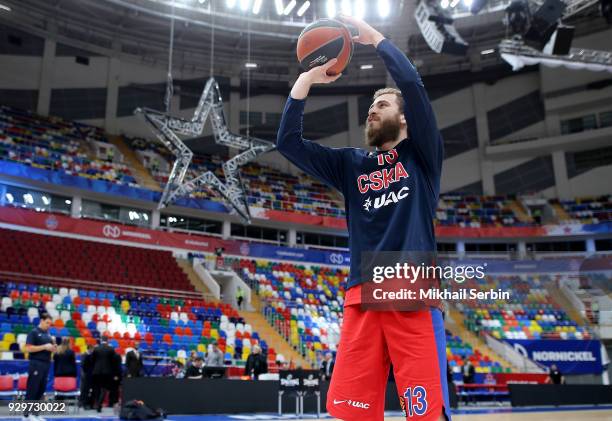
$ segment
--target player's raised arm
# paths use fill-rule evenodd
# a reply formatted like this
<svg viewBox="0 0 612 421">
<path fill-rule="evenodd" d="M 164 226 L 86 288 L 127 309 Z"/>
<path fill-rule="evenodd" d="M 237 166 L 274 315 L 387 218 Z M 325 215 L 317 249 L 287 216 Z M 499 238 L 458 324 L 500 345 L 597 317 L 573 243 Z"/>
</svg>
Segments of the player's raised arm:
<svg viewBox="0 0 612 421">
<path fill-rule="evenodd" d="M 277 137 L 277 147 L 278 151 L 300 169 L 342 192 L 343 188 L 343 154 L 342 150 L 327 147 L 303 138 L 303 115 L 306 98 L 312 85 L 318 83 L 330 83 L 339 78 L 341 74 L 333 76 L 326 75 L 327 69 L 335 64 L 335 58 L 322 66 L 316 67 L 300 75 L 293 87 L 284 109 Z"/>
<path fill-rule="evenodd" d="M 362 20 L 346 16 L 340 16 L 341 20 L 356 27 L 359 31 L 359 36 L 352 37 L 354 41 L 366 45 L 373 45 L 384 62 L 386 67 L 402 94 L 404 101 L 404 112 L 408 127 L 410 140 L 415 144 L 421 156 L 421 160 L 425 164 L 429 176 L 434 180 L 440 178 L 443 156 L 443 143 L 429 99 L 418 72 L 403 52 L 379 32 Z"/>
</svg>

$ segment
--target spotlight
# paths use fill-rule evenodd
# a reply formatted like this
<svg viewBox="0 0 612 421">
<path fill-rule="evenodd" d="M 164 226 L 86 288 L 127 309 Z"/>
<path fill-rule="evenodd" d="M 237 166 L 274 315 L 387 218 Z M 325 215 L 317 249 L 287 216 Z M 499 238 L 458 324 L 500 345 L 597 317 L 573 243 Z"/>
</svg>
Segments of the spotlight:
<svg viewBox="0 0 612 421">
<path fill-rule="evenodd" d="M 284 6 L 283 5 L 283 1 L 281 0 L 275 0 L 275 6 L 277 14 L 280 15 L 283 13 Z"/>
<path fill-rule="evenodd" d="M 33 201 L 33 196 L 29 193 L 27 193 L 23 195 L 24 202 L 28 204 L 33 204 L 34 200 Z"/>
<path fill-rule="evenodd" d="M 2 4 L 0 4 L 0 11 L 4 11 L 9 12 L 11 11 L 11 8 L 9 6 Z"/>
<path fill-rule="evenodd" d="M 291 0 L 287 6 L 285 8 L 283 12 L 284 15 L 289 15 L 293 9 L 296 5 L 297 4 L 296 0 Z"/>
<path fill-rule="evenodd" d="M 514 0 L 506 9 L 505 23 L 510 30 L 512 35 L 524 35 L 529 27 L 531 18 L 528 4 L 523 0 Z"/>
<path fill-rule="evenodd" d="M 415 10 L 414 15 L 421 33 L 432 50 L 438 53 L 442 53 L 458 55 L 466 55 L 469 46 L 462 38 L 453 25 L 453 19 L 441 8 L 434 4 L 422 0 L 417 6 Z"/>
<path fill-rule="evenodd" d="M 226 6 L 231 9 L 236 5 L 236 1 L 238 0 L 226 0 Z"/>
<path fill-rule="evenodd" d="M 354 12 L 354 16 L 359 19 L 363 19 L 365 16 L 366 8 L 364 0 L 357 0 L 355 1 Z"/>
<path fill-rule="evenodd" d="M 567 6 L 562 0 L 545 0 L 544 4 L 538 8 L 532 17 L 530 26 L 524 36 L 525 43 L 533 47 L 541 50 L 548 42 L 555 31 L 562 16 Z"/>
<path fill-rule="evenodd" d="M 481 51 L 481 55 L 485 55 L 492 54 L 495 52 L 495 49 L 486 49 Z"/>
<path fill-rule="evenodd" d="M 14 198 L 12 194 L 10 193 L 6 193 L 5 198 L 6 196 L 6 200 L 10 203 L 13 203 L 14 202 Z"/>
<path fill-rule="evenodd" d="M 297 14 L 299 17 L 303 16 L 306 11 L 309 7 L 310 5 L 310 1 L 305 1 L 299 9 L 298 8 Z"/>
<path fill-rule="evenodd" d="M 264 0 L 255 0 L 254 3 L 252 12 L 256 15 L 260 13 L 262 2 Z"/>
<path fill-rule="evenodd" d="M 247 11 L 250 5 L 250 0 L 240 0 L 240 9 L 243 11 Z"/>
<path fill-rule="evenodd" d="M 336 14 L 336 9 L 335 0 L 327 0 L 326 9 L 328 17 L 333 18 Z"/>
<path fill-rule="evenodd" d="M 371 64 L 364 64 L 360 66 L 360 69 L 363 70 L 368 70 L 373 69 L 374 66 Z"/>
<path fill-rule="evenodd" d="M 440 5 L 442 9 L 447 9 L 449 6 L 449 0 L 441 0 L 441 1 Z"/>
<path fill-rule="evenodd" d="M 245 62 L 245 67 L 248 68 L 256 68 L 258 67 L 257 63 L 247 62 L 246 64 Z"/>
<path fill-rule="evenodd" d="M 378 0 L 378 10 L 380 17 L 385 18 L 389 16 L 390 12 L 390 5 L 388 0 Z"/>
<path fill-rule="evenodd" d="M 66 199 L 65 202 L 65 204 L 70 205 L 71 205 L 72 201 L 70 199 Z"/>
<path fill-rule="evenodd" d="M 49 197 L 45 196 L 42 196 L 41 198 L 43 203 L 46 205 L 49 205 L 50 204 L 50 200 Z"/>
<path fill-rule="evenodd" d="M 468 8 L 471 8 L 471 6 L 473 2 L 472 0 L 463 0 L 463 4 Z"/>
<path fill-rule="evenodd" d="M 351 1 L 349 0 L 342 0 L 341 3 L 341 10 L 342 14 L 348 15 L 348 16 L 352 15 L 352 10 Z"/>
</svg>

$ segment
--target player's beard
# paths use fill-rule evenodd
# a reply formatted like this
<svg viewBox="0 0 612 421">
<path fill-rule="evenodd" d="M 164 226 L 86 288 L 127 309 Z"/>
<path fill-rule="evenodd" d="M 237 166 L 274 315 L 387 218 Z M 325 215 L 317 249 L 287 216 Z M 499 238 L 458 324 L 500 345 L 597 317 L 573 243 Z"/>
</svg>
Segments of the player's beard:
<svg viewBox="0 0 612 421">
<path fill-rule="evenodd" d="M 398 138 L 401 128 L 400 115 L 399 113 L 394 117 L 388 117 L 388 118 L 379 120 L 379 124 L 378 127 L 374 127 L 372 123 L 366 123 L 365 134 L 365 141 L 367 146 L 374 147 L 380 147 L 387 142 L 396 140 Z"/>
</svg>

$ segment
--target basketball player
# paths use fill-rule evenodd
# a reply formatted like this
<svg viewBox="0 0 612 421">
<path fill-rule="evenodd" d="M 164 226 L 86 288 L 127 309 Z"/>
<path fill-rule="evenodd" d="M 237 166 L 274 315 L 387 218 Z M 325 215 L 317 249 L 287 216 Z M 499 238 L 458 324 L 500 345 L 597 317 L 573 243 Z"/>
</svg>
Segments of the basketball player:
<svg viewBox="0 0 612 421">
<path fill-rule="evenodd" d="M 446 347 L 442 313 L 437 307 L 414 311 L 363 311 L 360 305 L 361 299 L 360 261 L 362 252 L 414 250 L 434 251 L 436 247 L 433 221 L 438 199 L 443 152 L 443 144 L 429 100 L 417 71 L 403 53 L 389 40 L 364 21 L 342 16 L 343 21 L 356 27 L 360 31 L 353 41 L 375 48 L 399 89 L 386 88 L 375 92 L 368 114 L 365 130 L 365 146 L 375 148 L 374 152 L 356 148 L 331 148 L 302 139 L 302 125 L 305 100 L 312 85 L 335 82 L 341 75 L 329 76 L 325 71 L 336 63 L 335 59 L 300 75 L 295 83 L 285 106 L 277 138 L 277 149 L 299 168 L 339 190 L 345 199 L 351 257 L 351 270 L 344 307 L 344 319 L 335 367 L 327 397 L 327 409 L 332 416 L 345 420 L 379 421 L 384 419 L 385 392 L 390 364 L 392 364 L 400 402 L 409 420 L 437 421 L 451 420 L 446 379 Z"/>
</svg>

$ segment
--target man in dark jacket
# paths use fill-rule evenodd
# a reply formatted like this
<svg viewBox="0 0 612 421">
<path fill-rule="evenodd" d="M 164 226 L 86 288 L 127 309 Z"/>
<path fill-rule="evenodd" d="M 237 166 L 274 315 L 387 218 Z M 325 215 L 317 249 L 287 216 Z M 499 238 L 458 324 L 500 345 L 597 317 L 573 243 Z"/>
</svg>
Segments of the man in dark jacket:
<svg viewBox="0 0 612 421">
<path fill-rule="evenodd" d="M 252 379 L 257 380 L 259 375 L 268 372 L 267 362 L 265 356 L 261 354 L 261 349 L 258 345 L 254 345 L 251 353 L 247 359 L 245 369 L 245 375 L 250 376 Z"/>
<path fill-rule="evenodd" d="M 463 360 L 464 363 L 462 369 L 463 380 L 464 384 L 470 384 L 474 383 L 475 373 L 475 368 L 474 366 L 468 358 L 464 357 Z"/>
<path fill-rule="evenodd" d="M 109 406 L 113 406 L 115 403 L 119 402 L 119 392 L 123 375 L 122 368 L 122 360 L 120 355 L 115 353 L 113 357 L 113 375 L 111 383 L 111 388 L 109 392 Z"/>
<path fill-rule="evenodd" d="M 201 356 L 197 356 L 194 361 L 189 367 L 186 371 L 185 376 L 186 379 L 202 379 L 204 374 L 203 365 L 203 359 Z"/>
<path fill-rule="evenodd" d="M 126 355 L 125 363 L 127 372 L 126 376 L 132 378 L 136 377 L 140 377 L 143 366 L 143 360 L 142 355 L 139 351 L 139 345 L 140 344 L 136 343 L 133 349 L 129 351 Z"/>
<path fill-rule="evenodd" d="M 324 380 L 330 380 L 333 373 L 334 366 L 334 362 L 332 353 L 330 352 L 329 352 L 325 354 L 325 358 L 321 365 L 320 371 L 321 373 L 321 379 Z"/>
<path fill-rule="evenodd" d="M 106 392 L 112 390 L 115 373 L 114 365 L 115 363 L 114 359 L 116 354 L 114 349 L 108 344 L 108 339 L 106 336 L 102 336 L 100 344 L 93 350 L 93 370 L 92 372 L 94 391 L 93 395 L 94 399 L 94 406 L 100 413 Z"/>
<path fill-rule="evenodd" d="M 88 345 L 86 353 L 82 355 L 81 364 L 80 396 L 80 405 L 86 409 L 90 409 L 92 405 L 93 389 L 92 377 L 93 367 L 93 351 L 94 347 L 92 345 Z"/>
</svg>

